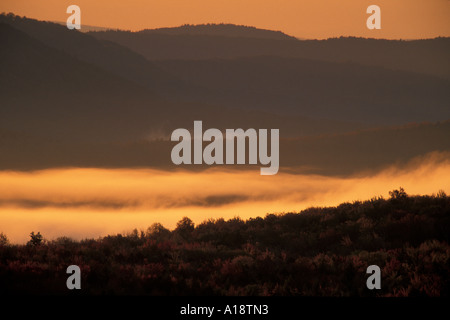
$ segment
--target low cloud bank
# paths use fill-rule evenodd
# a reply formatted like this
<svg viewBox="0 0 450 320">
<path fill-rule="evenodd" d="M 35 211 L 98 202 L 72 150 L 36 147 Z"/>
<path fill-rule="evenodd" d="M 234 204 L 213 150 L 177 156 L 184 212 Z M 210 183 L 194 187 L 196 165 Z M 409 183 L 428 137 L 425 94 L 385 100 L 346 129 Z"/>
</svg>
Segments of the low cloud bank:
<svg viewBox="0 0 450 320">
<path fill-rule="evenodd" d="M 25 242 L 31 231 L 39 231 L 47 237 L 69 236 L 79 239 L 126 231 L 134 228 L 145 229 L 154 222 L 162 222 L 167 228 L 173 228 L 178 220 L 187 215 L 197 223 L 210 218 L 231 218 L 237 215 L 244 219 L 272 212 L 299 211 L 311 206 L 332 206 L 344 202 L 369 199 L 375 196 L 388 196 L 388 191 L 402 187 L 410 194 L 431 194 L 443 190 L 450 193 L 450 153 L 433 153 L 413 160 L 404 166 L 390 166 L 379 172 L 347 177 L 333 177 L 279 172 L 276 176 L 262 176 L 253 170 L 248 171 L 212 169 L 200 172 L 179 171 L 173 172 L 149 169 L 91 169 L 79 168 L 55 169 L 30 172 L 2 171 L 0 175 L 0 230 L 14 242 Z"/>
</svg>

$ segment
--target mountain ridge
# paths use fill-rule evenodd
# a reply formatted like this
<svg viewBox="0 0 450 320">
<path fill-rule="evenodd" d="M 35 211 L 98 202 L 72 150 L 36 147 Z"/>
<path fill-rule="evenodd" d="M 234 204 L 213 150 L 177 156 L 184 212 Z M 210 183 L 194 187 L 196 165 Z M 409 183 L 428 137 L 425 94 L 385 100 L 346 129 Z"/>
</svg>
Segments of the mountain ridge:
<svg viewBox="0 0 450 320">
<path fill-rule="evenodd" d="M 349 37 L 332 38 L 325 40 L 301 40 L 293 38 L 286 39 L 229 37 L 200 34 L 181 34 L 173 33 L 114 31 L 109 31 L 87 32 L 93 37 L 114 42 L 127 47 L 152 61 L 159 60 L 175 60 L 182 59 L 197 60 L 221 58 L 233 58 L 268 55 L 292 58 L 301 58 L 333 62 L 352 62 L 364 65 L 383 67 L 395 70 L 410 71 L 423 74 L 438 76 L 450 80 L 450 62 L 447 57 L 450 50 L 450 38 L 438 38 L 419 40 L 390 40 Z"/>
<path fill-rule="evenodd" d="M 286 34 L 281 31 L 257 28 L 252 26 L 241 25 L 222 23 L 220 24 L 212 23 L 206 24 L 195 24 L 197 25 L 187 24 L 176 27 L 170 27 L 150 29 L 144 29 L 136 32 L 139 33 L 144 33 L 149 34 L 151 33 L 177 35 L 205 35 L 216 36 L 237 37 L 250 38 L 269 39 L 296 40 L 297 38 Z"/>
<path fill-rule="evenodd" d="M 170 159 L 171 142 L 168 138 L 177 127 L 191 129 L 194 120 L 202 120 L 207 128 L 280 128 L 281 167 L 313 167 L 312 173 L 345 174 L 391 164 L 435 151 L 442 152 L 450 150 L 447 139 L 450 128 L 448 122 L 437 123 L 448 119 L 449 81 L 438 77 L 349 62 L 324 61 L 305 58 L 261 55 L 226 59 L 219 58 L 151 61 L 127 47 L 51 23 L 0 16 L 0 80 L 1 107 L 0 112 L 0 168 L 22 170 L 66 166 L 128 167 L 149 166 L 173 168 Z M 435 122 L 415 128 L 402 128 L 407 122 Z M 382 129 L 370 132 L 375 126 Z"/>
</svg>

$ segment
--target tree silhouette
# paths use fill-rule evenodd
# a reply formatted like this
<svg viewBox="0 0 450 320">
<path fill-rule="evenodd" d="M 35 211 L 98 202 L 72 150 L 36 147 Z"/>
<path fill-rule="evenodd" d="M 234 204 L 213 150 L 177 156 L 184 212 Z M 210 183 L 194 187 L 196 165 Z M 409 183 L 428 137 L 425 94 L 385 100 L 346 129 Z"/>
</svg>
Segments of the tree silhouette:
<svg viewBox="0 0 450 320">
<path fill-rule="evenodd" d="M 401 186 L 398 190 L 389 191 L 389 196 L 390 194 L 391 199 L 404 199 L 408 197 L 407 193 L 405 191 Z"/>
<path fill-rule="evenodd" d="M 177 224 L 175 231 L 175 232 L 179 234 L 185 239 L 191 238 L 190 237 L 195 228 L 195 226 L 193 222 L 190 218 L 186 217 L 183 217 Z"/>
<path fill-rule="evenodd" d="M 0 233 L 0 246 L 5 246 L 9 244 L 9 241 L 7 237 L 4 233 Z"/>
<path fill-rule="evenodd" d="M 166 228 L 160 223 L 155 223 L 148 227 L 146 234 L 149 237 L 153 238 L 157 240 L 162 240 L 166 238 L 170 235 L 170 230 L 169 230 Z"/>
<path fill-rule="evenodd" d="M 27 244 L 28 244 L 32 246 L 38 246 L 42 244 L 43 240 L 43 236 L 42 236 L 39 231 L 36 235 L 33 230 L 33 232 L 30 233 L 30 239 Z"/>
</svg>

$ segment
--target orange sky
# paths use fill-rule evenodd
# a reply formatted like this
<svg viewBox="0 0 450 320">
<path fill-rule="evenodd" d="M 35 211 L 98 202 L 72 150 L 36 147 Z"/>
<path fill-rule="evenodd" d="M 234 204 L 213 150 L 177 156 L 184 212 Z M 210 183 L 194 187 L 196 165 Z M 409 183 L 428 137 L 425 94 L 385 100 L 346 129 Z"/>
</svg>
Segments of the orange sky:
<svg viewBox="0 0 450 320">
<path fill-rule="evenodd" d="M 280 30 L 288 34 L 303 38 L 325 38 L 339 36 L 360 36 L 378 38 L 392 38 L 396 39 L 427 38 L 439 36 L 450 36 L 450 0 L 280 0 L 82 0 L 0 0 L 0 12 L 12 12 L 19 15 L 41 20 L 66 21 L 67 17 L 66 11 L 67 5 L 76 4 L 80 6 L 82 13 L 82 24 L 136 30 L 151 28 L 176 26 L 184 24 L 217 23 L 230 23 L 248 25 L 267 29 Z M 373 4 L 380 6 L 382 14 L 382 30 L 367 30 L 366 25 L 366 8 Z"/>
</svg>

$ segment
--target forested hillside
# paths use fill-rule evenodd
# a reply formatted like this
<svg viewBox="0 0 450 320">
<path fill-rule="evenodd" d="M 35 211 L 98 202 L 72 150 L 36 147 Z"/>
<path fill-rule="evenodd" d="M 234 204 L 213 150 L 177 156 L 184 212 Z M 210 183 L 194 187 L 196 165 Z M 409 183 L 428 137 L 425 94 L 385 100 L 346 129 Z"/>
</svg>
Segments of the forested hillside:
<svg viewBox="0 0 450 320">
<path fill-rule="evenodd" d="M 2 235 L 0 243 L 0 293 L 46 293 L 67 294 L 71 292 L 66 287 L 66 267 L 76 263 L 81 269 L 82 294 L 217 295 L 384 296 L 449 296 L 450 248 L 450 198 L 442 191 L 432 196 L 409 196 L 402 188 L 390 192 L 389 200 L 379 197 L 363 202 L 344 203 L 336 207 L 311 208 L 299 213 L 270 214 L 263 218 L 253 218 L 246 221 L 237 218 L 226 221 L 222 219 L 206 221 L 196 226 L 187 217 L 178 222 L 176 230 L 169 230 L 160 224 L 154 224 L 146 230 L 77 241 L 66 238 L 48 241 L 39 233 L 33 233 L 27 245 L 9 245 L 6 235 Z M 366 270 L 369 265 L 378 265 L 381 269 L 381 290 L 371 290 L 366 288 Z"/>
</svg>

